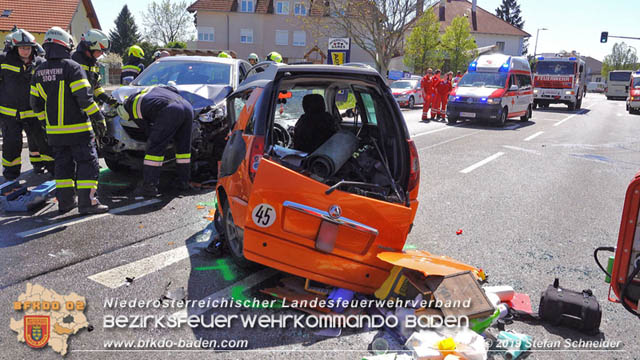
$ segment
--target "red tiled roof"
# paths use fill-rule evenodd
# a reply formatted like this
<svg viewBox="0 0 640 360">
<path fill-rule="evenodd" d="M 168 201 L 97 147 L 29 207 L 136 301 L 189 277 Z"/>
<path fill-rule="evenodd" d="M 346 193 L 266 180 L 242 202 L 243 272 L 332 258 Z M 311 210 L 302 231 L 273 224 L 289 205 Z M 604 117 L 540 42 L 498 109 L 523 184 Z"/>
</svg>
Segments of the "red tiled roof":
<svg viewBox="0 0 640 360">
<path fill-rule="evenodd" d="M 193 12 L 199 10 L 206 10 L 227 12 L 231 11 L 232 6 L 235 0 L 196 0 L 192 5 L 187 8 L 188 11 Z"/>
<path fill-rule="evenodd" d="M 532 35 L 508 23 L 491 13 L 476 5 L 476 10 L 477 30 L 473 30 L 472 23 L 472 3 L 465 0 L 447 0 L 445 6 L 445 21 L 440 21 L 440 28 L 442 32 L 449 26 L 454 18 L 466 14 L 470 25 L 470 29 L 472 33 L 481 33 L 492 34 L 511 35 L 529 37 Z M 436 3 L 431 9 L 435 14 L 438 19 L 440 3 Z"/>
<path fill-rule="evenodd" d="M 64 29 L 69 29 L 71 24 L 72 19 L 78 8 L 81 0 L 0 0 L 0 11 L 9 10 L 13 10 L 8 17 L 0 17 L 0 30 L 5 31 L 11 30 L 15 25 L 30 32 L 39 33 L 43 33 L 53 26 L 58 26 Z M 90 0 L 82 0 L 87 11 L 92 27 L 100 29 L 100 26 L 94 10 Z"/>
</svg>

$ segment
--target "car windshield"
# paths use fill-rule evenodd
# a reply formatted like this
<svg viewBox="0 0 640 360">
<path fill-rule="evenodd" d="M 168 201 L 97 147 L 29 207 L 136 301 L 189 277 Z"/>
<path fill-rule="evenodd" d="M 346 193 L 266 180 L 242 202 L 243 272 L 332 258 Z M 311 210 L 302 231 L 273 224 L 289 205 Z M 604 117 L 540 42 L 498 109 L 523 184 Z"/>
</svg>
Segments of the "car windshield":
<svg viewBox="0 0 640 360">
<path fill-rule="evenodd" d="M 631 76 L 631 72 L 625 72 L 627 71 L 623 72 L 610 72 L 609 75 L 609 81 L 620 81 L 629 82 Z"/>
<path fill-rule="evenodd" d="M 640 88 L 640 77 L 636 77 L 634 78 L 633 79 L 633 83 L 632 85 L 634 89 Z"/>
<path fill-rule="evenodd" d="M 503 72 L 468 72 L 463 76 L 458 85 L 458 86 L 463 87 L 478 87 L 499 88 L 503 88 L 506 82 L 508 74 Z"/>
<path fill-rule="evenodd" d="M 396 89 L 410 89 L 414 87 L 414 83 L 410 81 L 397 81 L 391 84 L 391 88 Z"/>
<path fill-rule="evenodd" d="M 566 61 L 541 61 L 536 64 L 536 68 L 535 72 L 538 74 L 549 75 L 570 75 L 574 74 L 575 70 L 575 63 Z"/>
<path fill-rule="evenodd" d="M 176 85 L 205 84 L 210 85 L 232 85 L 231 78 L 231 64 L 227 64 L 210 62 L 180 61 L 164 61 L 152 65 L 145 71 L 132 83 L 133 85 L 146 86 L 162 84 L 167 84 L 171 81 Z"/>
</svg>

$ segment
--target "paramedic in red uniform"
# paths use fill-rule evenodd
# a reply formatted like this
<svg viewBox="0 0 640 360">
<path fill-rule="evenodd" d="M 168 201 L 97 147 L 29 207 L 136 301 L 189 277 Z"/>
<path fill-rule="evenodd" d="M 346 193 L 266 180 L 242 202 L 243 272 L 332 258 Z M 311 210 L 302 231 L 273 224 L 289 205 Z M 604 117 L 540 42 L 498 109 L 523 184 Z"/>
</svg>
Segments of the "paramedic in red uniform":
<svg viewBox="0 0 640 360">
<path fill-rule="evenodd" d="M 428 93 L 431 99 L 431 120 L 435 120 L 438 115 L 439 117 L 439 111 L 437 105 L 438 96 L 436 91 L 439 84 L 441 80 L 440 77 L 441 70 L 437 69 L 434 74 L 431 80 L 430 87 Z"/>
<path fill-rule="evenodd" d="M 452 77 L 454 73 L 450 72 L 446 74 L 444 79 L 439 82 L 436 89 L 436 99 L 434 107 L 438 118 L 444 120 L 446 115 L 446 108 L 449 94 L 452 89 Z"/>
<path fill-rule="evenodd" d="M 426 74 L 421 80 L 421 88 L 423 99 L 423 109 L 421 121 L 429 121 L 428 112 L 431 106 L 431 99 L 429 95 L 429 90 L 431 81 L 432 73 L 432 68 L 428 68 Z"/>
</svg>

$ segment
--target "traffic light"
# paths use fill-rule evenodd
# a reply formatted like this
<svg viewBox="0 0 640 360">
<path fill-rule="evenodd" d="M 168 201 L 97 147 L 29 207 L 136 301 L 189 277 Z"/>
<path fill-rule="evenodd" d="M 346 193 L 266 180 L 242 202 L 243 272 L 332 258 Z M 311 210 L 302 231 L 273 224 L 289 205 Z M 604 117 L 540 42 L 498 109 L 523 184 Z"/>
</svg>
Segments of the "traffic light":
<svg viewBox="0 0 640 360">
<path fill-rule="evenodd" d="M 608 39 L 608 32 L 602 32 L 601 35 L 600 42 L 602 43 L 606 43 Z"/>
</svg>

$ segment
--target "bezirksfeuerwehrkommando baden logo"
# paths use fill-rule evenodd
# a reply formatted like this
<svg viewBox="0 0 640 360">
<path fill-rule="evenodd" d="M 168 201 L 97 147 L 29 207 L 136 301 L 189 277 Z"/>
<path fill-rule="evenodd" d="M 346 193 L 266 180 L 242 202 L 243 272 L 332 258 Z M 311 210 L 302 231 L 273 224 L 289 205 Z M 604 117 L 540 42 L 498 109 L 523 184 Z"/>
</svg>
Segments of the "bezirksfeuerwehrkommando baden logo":
<svg viewBox="0 0 640 360">
<path fill-rule="evenodd" d="M 67 341 L 70 335 L 76 334 L 79 330 L 88 326 L 84 311 L 86 304 L 85 298 L 73 292 L 68 295 L 61 295 L 52 290 L 47 289 L 37 284 L 28 283 L 26 291 L 19 296 L 18 300 L 13 302 L 13 309 L 23 314 L 22 320 L 10 319 L 10 328 L 17 333 L 17 340 L 24 343 L 33 348 L 43 348 L 48 344 L 53 350 L 64 356 L 67 352 L 68 346 Z"/>
</svg>

